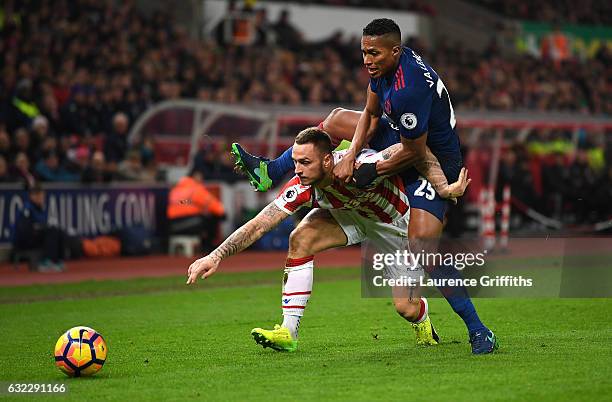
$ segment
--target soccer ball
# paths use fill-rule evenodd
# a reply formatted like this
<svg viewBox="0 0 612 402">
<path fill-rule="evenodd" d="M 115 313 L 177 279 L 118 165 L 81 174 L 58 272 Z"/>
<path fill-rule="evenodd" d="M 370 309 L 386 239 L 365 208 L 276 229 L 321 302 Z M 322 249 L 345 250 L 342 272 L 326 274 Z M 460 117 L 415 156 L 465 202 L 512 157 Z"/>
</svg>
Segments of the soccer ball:
<svg viewBox="0 0 612 402">
<path fill-rule="evenodd" d="M 67 375 L 72 377 L 87 376 L 91 376 L 100 370 L 105 362 L 107 355 L 107 347 L 106 343 L 100 334 L 91 328 L 83 326 L 77 326 L 66 331 L 58 340 L 55 346 L 55 358 L 56 366 Z"/>
</svg>

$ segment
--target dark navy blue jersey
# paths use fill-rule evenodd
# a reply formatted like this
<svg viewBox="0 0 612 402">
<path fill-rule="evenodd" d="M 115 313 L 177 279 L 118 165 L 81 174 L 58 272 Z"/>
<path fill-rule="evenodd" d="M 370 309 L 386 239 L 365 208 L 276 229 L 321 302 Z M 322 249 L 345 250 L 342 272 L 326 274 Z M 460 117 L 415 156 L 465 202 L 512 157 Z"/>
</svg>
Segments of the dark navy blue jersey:
<svg viewBox="0 0 612 402">
<path fill-rule="evenodd" d="M 370 79 L 370 89 L 378 95 L 381 111 L 403 138 L 415 139 L 428 132 L 427 144 L 433 153 L 440 159 L 448 159 L 461 160 L 459 139 L 454 129 L 456 123 L 454 113 L 448 92 L 443 83 L 431 66 L 424 62 L 420 56 L 410 48 L 403 47 L 398 67 L 395 71 L 384 77 Z"/>
</svg>

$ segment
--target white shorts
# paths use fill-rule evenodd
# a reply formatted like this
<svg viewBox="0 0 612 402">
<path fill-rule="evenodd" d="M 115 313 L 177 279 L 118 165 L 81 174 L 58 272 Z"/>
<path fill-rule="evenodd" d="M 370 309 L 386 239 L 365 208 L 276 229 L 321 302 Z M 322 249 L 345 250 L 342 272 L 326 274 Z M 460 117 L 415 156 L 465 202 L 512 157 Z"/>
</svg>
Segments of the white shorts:
<svg viewBox="0 0 612 402">
<path fill-rule="evenodd" d="M 348 240 L 347 246 L 361 243 L 366 240 L 374 241 L 388 252 L 392 251 L 391 249 L 387 250 L 390 244 L 397 249 L 397 240 L 407 238 L 408 222 L 408 216 L 398 221 L 391 223 L 386 223 L 366 218 L 356 212 L 351 210 L 329 209 L 329 211 L 346 235 Z M 387 247 L 384 243 L 388 243 Z"/>
<path fill-rule="evenodd" d="M 354 211 L 350 210 L 330 209 L 329 211 L 333 217 L 343 230 L 348 240 L 346 246 L 360 243 L 364 243 L 365 247 L 363 248 L 362 259 L 368 260 L 368 264 L 372 262 L 372 256 L 376 253 L 395 254 L 399 251 L 403 253 L 405 250 L 410 251 L 407 237 L 409 217 L 409 213 L 401 220 L 391 223 L 386 223 L 366 218 Z M 406 264 L 401 262 L 391 265 L 385 264 L 383 273 L 384 277 L 397 279 L 406 277 L 419 279 L 423 274 L 423 268 L 413 266 L 410 261 Z"/>
</svg>

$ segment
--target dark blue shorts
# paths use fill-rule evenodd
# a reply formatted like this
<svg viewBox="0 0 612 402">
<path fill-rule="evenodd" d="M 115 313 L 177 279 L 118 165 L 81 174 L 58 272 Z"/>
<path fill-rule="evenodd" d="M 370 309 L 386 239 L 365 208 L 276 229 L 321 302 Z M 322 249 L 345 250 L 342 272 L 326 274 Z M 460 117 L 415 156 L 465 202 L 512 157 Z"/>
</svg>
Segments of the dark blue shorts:
<svg viewBox="0 0 612 402">
<path fill-rule="evenodd" d="M 425 210 L 437 217 L 442 222 L 448 208 L 448 201 L 440 197 L 435 191 L 432 186 L 426 179 L 421 176 L 415 168 L 409 168 L 399 174 L 403 179 L 405 186 L 405 191 L 410 203 L 410 207 Z M 377 132 L 370 141 L 369 147 L 377 151 L 381 151 L 392 145 L 400 142 L 400 135 L 398 129 L 394 129 L 389 121 L 383 116 L 380 120 L 379 126 Z M 453 182 L 457 180 L 462 166 L 462 159 L 460 154 L 458 157 L 444 158 L 438 157 L 443 170 L 449 182 Z"/>
</svg>

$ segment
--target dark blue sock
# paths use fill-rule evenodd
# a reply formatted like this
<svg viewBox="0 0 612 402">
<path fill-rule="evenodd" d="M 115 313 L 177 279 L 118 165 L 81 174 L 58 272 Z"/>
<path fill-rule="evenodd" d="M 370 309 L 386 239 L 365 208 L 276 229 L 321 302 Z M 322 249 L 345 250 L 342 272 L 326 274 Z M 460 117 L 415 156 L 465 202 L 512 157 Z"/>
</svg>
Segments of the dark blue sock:
<svg viewBox="0 0 612 402">
<path fill-rule="evenodd" d="M 486 328 L 480 319 L 470 298 L 466 288 L 461 285 L 456 287 L 438 287 L 438 288 L 452 308 L 463 320 L 467 328 L 469 333 Z M 462 278 L 458 270 L 451 266 L 441 266 L 432 270 L 429 274 L 432 278 L 436 279 L 447 278 L 458 279 Z"/>
<path fill-rule="evenodd" d="M 278 157 L 276 159 L 269 161 L 267 166 L 269 178 L 276 184 L 289 172 L 294 171 L 294 163 L 292 159 L 292 146 L 286 150 Z"/>
</svg>

